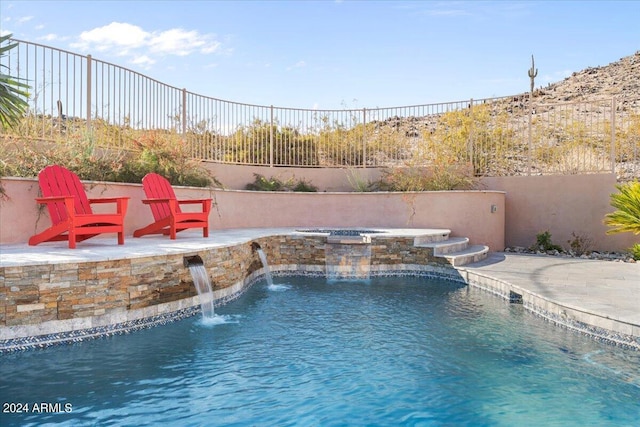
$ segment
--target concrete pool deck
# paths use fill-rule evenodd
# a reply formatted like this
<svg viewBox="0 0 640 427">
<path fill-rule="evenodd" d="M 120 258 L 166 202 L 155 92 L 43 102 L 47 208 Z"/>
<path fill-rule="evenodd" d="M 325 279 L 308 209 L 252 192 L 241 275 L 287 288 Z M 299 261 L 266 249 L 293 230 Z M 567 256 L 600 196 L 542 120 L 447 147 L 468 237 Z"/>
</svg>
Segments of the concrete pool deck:
<svg viewBox="0 0 640 427">
<path fill-rule="evenodd" d="M 491 277 L 512 285 L 553 304 L 558 313 L 564 313 L 563 307 L 583 314 L 583 322 L 595 327 L 629 335 L 635 338 L 636 348 L 640 350 L 640 263 L 631 263 L 574 258 L 568 257 L 506 253 L 491 253 L 485 260 L 458 268 L 459 272 L 466 270 L 482 276 Z"/>
<path fill-rule="evenodd" d="M 486 260 L 456 268 L 461 276 L 474 282 L 482 288 L 487 281 L 503 283 L 521 293 L 535 297 L 537 307 L 562 316 L 565 310 L 585 315 L 571 318 L 581 323 L 633 337 L 640 350 L 640 263 L 629 263 L 560 257 L 502 253 L 491 253 Z M 294 228 L 272 228 L 268 229 L 248 229 L 214 230 L 209 238 L 203 239 L 200 233 L 185 231 L 173 241 L 163 236 L 150 236 L 139 239 L 128 237 L 124 245 L 120 246 L 115 243 L 115 238 L 99 238 L 80 243 L 75 250 L 68 249 L 65 242 L 48 243 L 35 246 L 20 244 L 0 246 L 0 267 L 24 266 L 34 264 L 68 263 L 141 257 L 242 244 L 257 238 L 278 234 L 288 234 L 294 232 Z M 402 229 L 394 232 L 402 234 Z"/>
</svg>

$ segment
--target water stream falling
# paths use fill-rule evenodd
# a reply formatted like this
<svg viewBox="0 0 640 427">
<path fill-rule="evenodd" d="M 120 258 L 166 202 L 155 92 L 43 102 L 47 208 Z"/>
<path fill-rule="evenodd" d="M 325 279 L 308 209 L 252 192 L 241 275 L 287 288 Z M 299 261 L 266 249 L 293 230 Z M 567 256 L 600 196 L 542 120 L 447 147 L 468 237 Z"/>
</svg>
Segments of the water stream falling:
<svg viewBox="0 0 640 427">
<path fill-rule="evenodd" d="M 370 270 L 371 248 L 371 244 L 355 244 L 333 243 L 327 243 L 325 247 L 326 271 L 326 276 L 328 281 L 344 280 L 362 280 L 366 281 L 370 279 Z"/>
<path fill-rule="evenodd" d="M 214 316 L 214 298 L 210 280 L 206 269 L 205 268 L 203 263 L 196 260 L 186 263 L 193 279 L 195 287 L 199 296 L 203 319 L 212 319 Z"/>
<path fill-rule="evenodd" d="M 262 263 L 264 271 L 265 271 L 265 278 L 267 282 L 269 288 L 273 288 L 274 287 L 271 273 L 269 265 L 267 260 L 266 255 L 262 249 L 257 247 L 256 251 Z"/>
</svg>

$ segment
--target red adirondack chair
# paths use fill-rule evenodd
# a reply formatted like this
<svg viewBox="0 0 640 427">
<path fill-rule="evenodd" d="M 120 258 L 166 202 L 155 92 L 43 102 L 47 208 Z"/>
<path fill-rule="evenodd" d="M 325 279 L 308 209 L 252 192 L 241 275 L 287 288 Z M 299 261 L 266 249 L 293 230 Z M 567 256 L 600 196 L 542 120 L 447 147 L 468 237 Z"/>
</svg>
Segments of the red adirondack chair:
<svg viewBox="0 0 640 427">
<path fill-rule="evenodd" d="M 203 228 L 203 237 L 208 237 L 209 227 L 208 219 L 212 204 L 212 199 L 200 199 L 178 200 L 172 187 L 167 179 L 155 173 L 149 173 L 142 180 L 143 188 L 147 199 L 141 201 L 150 206 L 154 218 L 154 222 L 145 227 L 134 231 L 133 237 L 139 237 L 150 234 L 160 234 L 169 235 L 171 240 L 176 238 L 176 233 L 186 229 L 197 228 Z M 201 211 L 183 212 L 179 206 L 186 204 L 201 204 Z"/>
<path fill-rule="evenodd" d="M 36 245 L 44 242 L 68 240 L 68 246 L 72 249 L 76 247 L 76 243 L 104 233 L 117 233 L 118 245 L 124 244 L 124 221 L 129 197 L 88 199 L 84 189 L 77 175 L 62 166 L 52 165 L 43 169 L 39 174 L 39 184 L 43 198 L 36 198 L 37 203 L 46 204 L 52 222 L 52 226 L 30 238 L 29 245 Z M 116 213 L 93 213 L 91 206 L 95 203 L 116 203 Z"/>
</svg>

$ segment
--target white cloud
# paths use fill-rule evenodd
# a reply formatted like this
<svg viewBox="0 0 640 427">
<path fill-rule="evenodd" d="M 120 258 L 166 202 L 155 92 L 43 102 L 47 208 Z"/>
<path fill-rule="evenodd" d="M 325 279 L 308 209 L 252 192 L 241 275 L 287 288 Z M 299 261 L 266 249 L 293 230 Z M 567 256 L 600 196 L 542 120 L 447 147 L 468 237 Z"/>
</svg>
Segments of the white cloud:
<svg viewBox="0 0 640 427">
<path fill-rule="evenodd" d="M 152 52 L 170 55 L 186 56 L 196 51 L 206 54 L 215 52 L 221 43 L 214 40 L 208 35 L 201 35 L 196 31 L 187 31 L 180 29 L 172 29 L 156 34 L 151 34 L 149 40 L 148 44 Z"/>
<path fill-rule="evenodd" d="M 71 44 L 71 48 L 80 49 L 87 52 L 101 52 L 111 55 L 129 57 L 132 64 L 148 66 L 157 62 L 158 57 L 171 55 L 184 56 L 196 53 L 205 54 L 218 53 L 221 47 L 221 43 L 215 39 L 214 34 L 202 34 L 194 30 L 189 31 L 180 28 L 176 28 L 163 31 L 147 31 L 138 26 L 127 23 L 113 22 L 108 25 L 92 29 L 81 33 L 77 41 Z"/>
<path fill-rule="evenodd" d="M 143 56 L 138 56 L 132 59 L 130 63 L 141 66 L 143 68 L 147 69 L 157 62 L 153 59 L 145 55 L 141 55 Z"/>
<path fill-rule="evenodd" d="M 110 51 L 123 48 L 126 50 L 143 46 L 148 38 L 149 34 L 137 26 L 125 23 L 112 22 L 111 24 L 88 31 L 82 32 L 79 37 L 79 41 L 70 45 L 73 47 L 83 49 L 94 49 L 100 51 Z"/>
<path fill-rule="evenodd" d="M 26 16 L 24 17 L 23 17 L 16 19 L 16 21 L 18 24 L 22 24 L 31 21 L 33 18 L 33 16 Z"/>
</svg>

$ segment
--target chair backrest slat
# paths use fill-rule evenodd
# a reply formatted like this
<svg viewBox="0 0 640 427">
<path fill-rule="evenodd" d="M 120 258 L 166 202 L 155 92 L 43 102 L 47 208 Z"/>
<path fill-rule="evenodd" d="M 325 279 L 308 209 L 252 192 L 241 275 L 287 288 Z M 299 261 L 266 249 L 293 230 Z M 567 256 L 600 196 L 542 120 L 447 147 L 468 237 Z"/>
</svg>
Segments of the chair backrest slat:
<svg viewBox="0 0 640 427">
<path fill-rule="evenodd" d="M 52 165 L 44 168 L 39 174 L 39 183 L 43 197 L 50 197 L 73 196 L 75 200 L 75 214 L 93 214 L 83 186 L 76 174 L 61 166 L 57 165 Z M 57 224 L 67 220 L 67 215 L 66 210 L 63 202 L 47 203 L 52 223 Z"/>
<path fill-rule="evenodd" d="M 175 193 L 171 185 L 167 179 L 160 175 L 155 173 L 148 173 L 142 180 L 144 192 L 147 198 L 152 199 L 176 199 Z M 150 206 L 155 220 L 158 221 L 168 217 L 171 213 L 168 203 L 152 203 Z M 177 206 L 175 211 L 180 212 L 179 206 Z"/>
</svg>

